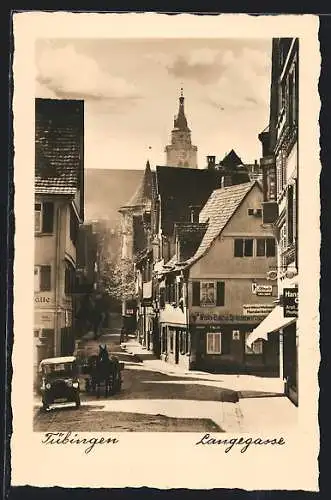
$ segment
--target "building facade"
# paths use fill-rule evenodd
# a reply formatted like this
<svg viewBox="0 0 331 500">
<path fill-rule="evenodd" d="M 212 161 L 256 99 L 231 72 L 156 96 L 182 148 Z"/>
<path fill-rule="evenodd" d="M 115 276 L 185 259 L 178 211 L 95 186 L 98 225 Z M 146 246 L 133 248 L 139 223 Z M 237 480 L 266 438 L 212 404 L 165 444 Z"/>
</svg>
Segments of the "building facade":
<svg viewBox="0 0 331 500">
<path fill-rule="evenodd" d="M 185 115 L 183 89 L 181 89 L 181 94 L 179 98 L 179 108 L 177 116 L 175 116 L 173 129 L 171 133 L 171 144 L 165 147 L 166 159 L 166 165 L 174 167 L 198 168 L 197 155 L 197 146 L 193 145 L 191 139 L 191 131 L 188 126 L 187 119 Z"/>
<path fill-rule="evenodd" d="M 276 337 L 267 342 L 257 340 L 250 349 L 245 343 L 249 334 L 275 306 L 274 302 L 277 297 L 277 285 L 270 285 L 266 279 L 267 269 L 276 263 L 276 244 L 273 232 L 262 227 L 262 189 L 257 181 L 218 189 L 213 192 L 200 213 L 198 222 L 177 229 L 177 254 L 159 276 L 165 290 L 163 299 L 161 291 L 160 310 L 161 347 L 163 358 L 170 362 L 183 365 L 188 368 L 221 371 L 278 373 L 278 346 Z"/>
<path fill-rule="evenodd" d="M 39 365 L 40 360 L 47 357 L 71 354 L 74 349 L 74 322 L 75 310 L 74 291 L 76 271 L 76 248 L 79 224 L 83 223 L 84 215 L 84 101 L 67 101 L 47 99 L 36 99 L 35 164 L 35 252 L 34 275 L 34 353 L 35 367 Z"/>
<path fill-rule="evenodd" d="M 263 214 L 264 224 L 272 228 L 278 241 L 277 267 L 269 273 L 278 283 L 278 313 L 274 312 L 262 323 L 252 337 L 279 335 L 280 343 L 280 360 L 282 376 L 285 383 L 285 392 L 295 404 L 298 404 L 298 349 L 299 337 L 296 322 L 298 311 L 299 273 L 298 250 L 299 237 L 298 228 L 298 201 L 299 161 L 298 140 L 299 98 L 298 94 L 299 84 L 299 39 L 283 38 L 273 39 L 270 110 L 269 127 L 260 134 L 263 151 L 261 162 L 263 170 L 264 193 Z"/>
</svg>

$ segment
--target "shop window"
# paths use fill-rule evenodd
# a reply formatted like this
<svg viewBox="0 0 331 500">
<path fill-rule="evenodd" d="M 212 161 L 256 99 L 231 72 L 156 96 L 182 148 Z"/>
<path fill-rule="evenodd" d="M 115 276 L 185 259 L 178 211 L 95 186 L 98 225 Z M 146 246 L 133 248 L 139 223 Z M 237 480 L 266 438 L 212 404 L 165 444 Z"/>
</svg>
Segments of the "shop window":
<svg viewBox="0 0 331 500">
<path fill-rule="evenodd" d="M 51 289 L 51 266 L 47 265 L 45 266 L 35 266 L 34 269 L 34 291 L 37 292 L 46 291 L 50 291 Z"/>
<path fill-rule="evenodd" d="M 183 330 L 181 330 L 180 332 L 179 330 L 180 340 L 180 350 L 181 354 L 185 354 L 188 352 L 187 345 L 188 347 L 187 336 L 187 331 Z"/>
<path fill-rule="evenodd" d="M 222 334 L 220 333 L 207 333 L 207 348 L 206 350 L 207 354 L 221 354 L 222 352 L 221 347 L 222 349 Z"/>
<path fill-rule="evenodd" d="M 166 327 L 162 327 L 162 353 L 166 353 L 167 351 L 167 329 Z"/>
<path fill-rule="evenodd" d="M 273 238 L 260 238 L 256 240 L 256 253 L 257 257 L 275 257 L 276 253 L 276 246 L 275 239 Z"/>
<path fill-rule="evenodd" d="M 51 202 L 46 202 L 40 203 L 35 203 L 35 233 L 45 233 L 49 234 L 53 233 L 54 217 L 54 204 Z"/>
<path fill-rule="evenodd" d="M 261 339 L 256 340 L 250 347 L 246 344 L 246 341 L 251 332 L 246 332 L 245 335 L 245 354 L 251 355 L 258 354 L 262 354 L 263 352 L 263 340 Z"/>
<path fill-rule="evenodd" d="M 192 306 L 203 306 L 207 307 L 224 306 L 225 302 L 225 286 L 224 282 L 218 281 L 217 282 L 213 281 L 193 281 L 192 284 Z"/>
<path fill-rule="evenodd" d="M 253 239 L 235 239 L 234 242 L 234 257 L 252 257 L 253 255 Z"/>
<path fill-rule="evenodd" d="M 169 348 L 170 352 L 173 353 L 174 351 L 174 341 L 175 331 L 173 329 L 169 329 L 169 345 L 170 343 Z"/>
</svg>

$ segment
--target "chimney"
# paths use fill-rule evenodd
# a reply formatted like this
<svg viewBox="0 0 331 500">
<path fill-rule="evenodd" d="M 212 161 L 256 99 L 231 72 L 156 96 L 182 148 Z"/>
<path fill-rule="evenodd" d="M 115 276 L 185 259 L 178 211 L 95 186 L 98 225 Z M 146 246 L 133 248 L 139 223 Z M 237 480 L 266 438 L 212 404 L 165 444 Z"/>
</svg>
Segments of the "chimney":
<svg viewBox="0 0 331 500">
<path fill-rule="evenodd" d="M 201 206 L 199 205 L 191 205 L 189 206 L 190 210 L 190 222 L 193 223 L 198 223 L 199 221 L 199 215 L 201 208 Z"/>
<path fill-rule="evenodd" d="M 207 168 L 211 170 L 215 169 L 216 157 L 217 156 L 209 155 L 207 157 Z"/>
</svg>

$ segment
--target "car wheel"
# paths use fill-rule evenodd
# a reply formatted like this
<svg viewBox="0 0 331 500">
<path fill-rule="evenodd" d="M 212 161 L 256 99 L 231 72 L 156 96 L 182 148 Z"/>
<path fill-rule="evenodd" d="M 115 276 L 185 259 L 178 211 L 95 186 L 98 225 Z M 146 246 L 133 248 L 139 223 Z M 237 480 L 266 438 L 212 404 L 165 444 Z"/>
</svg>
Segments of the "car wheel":
<svg viewBox="0 0 331 500">
<path fill-rule="evenodd" d="M 45 402 L 43 400 L 42 405 L 42 410 L 45 411 L 45 412 L 49 410 L 49 405 Z"/>
</svg>

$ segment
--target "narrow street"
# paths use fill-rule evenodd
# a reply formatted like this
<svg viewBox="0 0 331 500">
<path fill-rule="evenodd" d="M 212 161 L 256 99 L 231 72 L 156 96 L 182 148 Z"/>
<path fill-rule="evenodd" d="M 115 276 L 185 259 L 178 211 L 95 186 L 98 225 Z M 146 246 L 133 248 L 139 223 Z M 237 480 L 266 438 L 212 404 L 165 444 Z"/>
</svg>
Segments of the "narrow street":
<svg viewBox="0 0 331 500">
<path fill-rule="evenodd" d="M 124 364 L 122 375 L 123 382 L 121 392 L 107 398 L 102 393 L 98 400 L 94 394 L 86 394 L 84 380 L 81 381 L 81 406 L 78 410 L 72 406 L 58 406 L 45 413 L 40 410 L 40 402 L 36 398 L 34 412 L 34 430 L 38 432 L 57 431 L 127 431 L 207 432 L 224 432 L 223 424 L 224 416 L 224 404 L 233 409 L 238 399 L 236 391 L 216 386 L 208 379 L 198 379 L 188 376 L 172 376 L 145 368 L 144 363 L 136 356 L 132 355 L 121 349 L 119 331 L 114 328 L 111 332 L 104 333 L 98 340 L 91 340 L 83 341 L 84 349 L 91 352 L 97 350 L 99 344 L 107 344 L 108 351 L 115 353 Z"/>
</svg>

